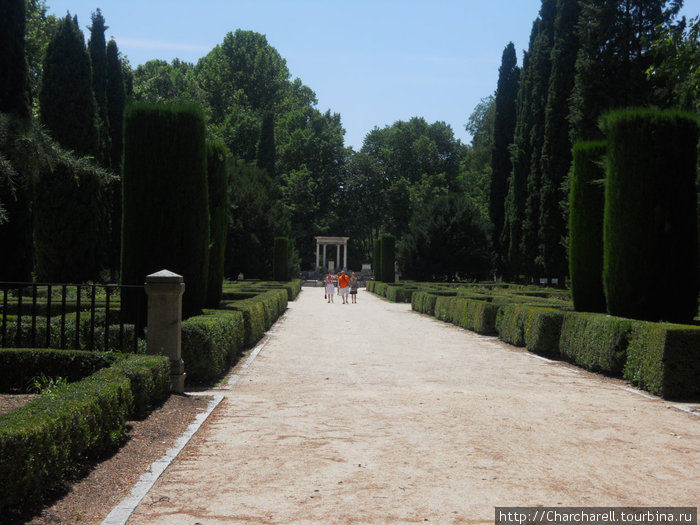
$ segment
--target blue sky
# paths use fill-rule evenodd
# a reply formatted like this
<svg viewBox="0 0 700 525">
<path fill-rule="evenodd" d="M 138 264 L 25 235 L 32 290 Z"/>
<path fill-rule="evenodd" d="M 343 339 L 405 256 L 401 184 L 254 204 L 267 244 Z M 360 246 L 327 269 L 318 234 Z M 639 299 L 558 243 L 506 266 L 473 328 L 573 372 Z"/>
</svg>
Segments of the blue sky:
<svg viewBox="0 0 700 525">
<path fill-rule="evenodd" d="M 114 37 L 121 52 L 127 56 L 133 67 L 152 59 L 163 59 L 169 62 L 175 57 L 194 63 L 223 40 L 226 33 L 241 29 L 262 33 L 287 62 L 292 78 L 298 77 L 317 94 L 318 110 L 340 113 L 347 145 L 359 149 L 366 134 L 375 127 L 382 127 L 416 116 L 424 117 L 428 122 L 444 121 L 451 125 L 456 137 L 467 144 L 471 139 L 464 127 L 476 105 L 495 90 L 502 52 L 509 41 L 513 41 L 520 61 L 527 45 L 532 22 L 537 16 L 541 0 L 163 0 L 47 0 L 50 13 L 63 17 L 67 11 L 78 16 L 80 26 L 87 36 L 91 13 L 99 7 L 108 25 L 107 38 Z M 690 16 L 700 14 L 700 0 L 686 0 L 683 14 Z"/>
</svg>

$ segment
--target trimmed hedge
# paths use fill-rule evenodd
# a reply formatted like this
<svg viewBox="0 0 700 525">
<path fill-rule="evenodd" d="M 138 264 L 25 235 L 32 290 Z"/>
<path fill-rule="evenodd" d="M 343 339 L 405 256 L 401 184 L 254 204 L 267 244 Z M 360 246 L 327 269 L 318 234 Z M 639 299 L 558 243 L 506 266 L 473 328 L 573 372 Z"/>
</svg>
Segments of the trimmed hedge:
<svg viewBox="0 0 700 525">
<path fill-rule="evenodd" d="M 606 149 L 606 142 L 582 142 L 575 143 L 572 154 L 573 158 L 571 173 L 571 188 L 569 202 L 569 268 L 571 280 L 571 293 L 576 311 L 606 312 L 606 305 L 603 284 L 603 221 L 605 198 L 605 189 L 604 184 L 605 172 L 602 164 Z"/>
<path fill-rule="evenodd" d="M 205 310 L 205 314 L 189 318 L 182 323 L 182 357 L 187 375 L 186 380 L 190 383 L 201 384 L 217 380 L 225 374 L 231 365 L 235 363 L 240 356 L 244 345 L 244 313 L 237 311 Z"/>
<path fill-rule="evenodd" d="M 636 385 L 652 393 L 667 398 L 681 398 L 697 396 L 700 392 L 700 327 L 660 323 L 640 322 L 635 324 L 630 336 L 630 343 L 627 350 L 627 360 L 623 373 L 624 378 Z"/>
<path fill-rule="evenodd" d="M 700 285 L 698 272 L 697 199 L 695 184 L 697 162 L 698 120 L 694 114 L 652 109 L 628 109 L 610 112 L 601 118 L 600 125 L 608 140 L 604 222 L 604 269 L 603 276 L 608 314 L 651 321 L 689 322 L 696 316 L 698 292 Z"/>
<path fill-rule="evenodd" d="M 528 351 L 544 356 L 555 359 L 560 358 L 559 342 L 563 318 L 563 311 L 547 308 L 530 308 L 527 313 L 524 335 L 525 345 Z"/>
<path fill-rule="evenodd" d="M 221 309 L 226 310 L 240 311 L 243 315 L 244 327 L 244 343 L 246 347 L 251 347 L 262 338 L 264 334 L 284 311 L 287 304 L 287 291 L 279 289 L 266 291 L 252 298 L 238 301 L 223 301 Z"/>
<path fill-rule="evenodd" d="M 411 302 L 412 308 L 415 311 L 432 316 L 435 316 L 435 306 L 438 296 L 425 291 L 417 291 L 412 294 Z"/>
<path fill-rule="evenodd" d="M 621 377 L 627 357 L 627 349 L 631 330 L 635 322 L 628 319 L 592 313 L 580 313 L 566 312 L 564 316 L 559 345 L 562 357 L 586 369 L 612 376 Z"/>
<path fill-rule="evenodd" d="M 114 360 L 113 365 L 99 370 L 79 381 L 60 388 L 53 394 L 40 396 L 26 405 L 0 416 L 0 487 L 0 513 L 4 514 L 30 502 L 40 501 L 43 496 L 60 482 L 72 465 L 85 459 L 99 457 L 114 452 L 126 439 L 126 421 L 132 416 L 146 413 L 149 406 L 162 400 L 169 392 L 170 381 L 169 376 L 170 366 L 167 358 L 162 356 L 129 356 L 117 357 L 112 355 L 104 358 Z M 74 368 L 76 359 L 83 357 L 90 363 L 85 367 L 96 366 L 99 359 L 92 353 L 43 350 L 0 350 L 0 355 L 6 364 L 13 363 L 16 368 L 20 363 L 40 363 L 42 359 L 50 359 L 50 353 L 68 354 L 54 359 L 54 365 L 62 359 L 68 368 Z"/>
</svg>

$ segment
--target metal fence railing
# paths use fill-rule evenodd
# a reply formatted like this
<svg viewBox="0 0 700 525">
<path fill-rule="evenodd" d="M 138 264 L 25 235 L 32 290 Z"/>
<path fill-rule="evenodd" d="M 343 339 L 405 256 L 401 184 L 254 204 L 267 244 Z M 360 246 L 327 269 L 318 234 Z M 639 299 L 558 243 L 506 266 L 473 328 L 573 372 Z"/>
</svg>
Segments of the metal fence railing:
<svg viewBox="0 0 700 525">
<path fill-rule="evenodd" d="M 144 286 L 89 284 L 54 284 L 7 282 L 0 282 L 0 347 L 29 348 L 51 348 L 138 352 L 139 338 L 143 338 L 146 298 Z M 125 312 L 122 308 L 122 299 L 128 293 L 133 303 L 130 317 L 135 320 L 129 323 Z"/>
</svg>

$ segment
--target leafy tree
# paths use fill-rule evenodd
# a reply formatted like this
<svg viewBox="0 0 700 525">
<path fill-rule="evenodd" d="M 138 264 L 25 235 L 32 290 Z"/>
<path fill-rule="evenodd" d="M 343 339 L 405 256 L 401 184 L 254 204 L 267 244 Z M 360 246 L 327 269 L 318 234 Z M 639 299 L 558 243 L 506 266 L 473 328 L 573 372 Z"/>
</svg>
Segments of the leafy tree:
<svg viewBox="0 0 700 525">
<path fill-rule="evenodd" d="M 578 0 L 557 0 L 553 45 L 551 53 L 551 70 L 545 110 L 545 124 L 542 151 L 540 159 L 542 177 L 540 194 L 541 204 L 539 223 L 540 254 L 546 275 L 558 278 L 560 285 L 564 286 L 567 269 L 567 256 L 563 241 L 566 236 L 566 220 L 562 210 L 562 202 L 568 200 L 568 187 L 565 183 L 571 164 L 571 144 L 568 133 L 568 121 L 569 101 L 574 82 L 575 63 L 579 45 L 578 35 L 575 30 L 579 15 L 580 9 Z"/>
<path fill-rule="evenodd" d="M 110 161 L 110 136 L 109 131 L 110 127 L 107 94 L 107 62 L 105 32 L 108 28 L 105 24 L 105 20 L 99 8 L 91 15 L 90 37 L 87 41 L 92 73 L 92 87 L 97 107 L 97 116 L 99 159 L 103 166 L 109 167 Z"/>
<path fill-rule="evenodd" d="M 494 136 L 495 116 L 496 107 L 494 96 L 482 98 L 470 116 L 465 128 L 472 136 L 472 141 L 465 149 L 463 165 L 463 170 L 459 177 L 460 183 L 460 189 L 482 213 L 484 217 L 488 217 L 489 191 L 492 169 L 491 165 Z"/>
<path fill-rule="evenodd" d="M 276 178 L 275 162 L 276 158 L 274 124 L 274 113 L 267 112 L 262 121 L 260 133 L 260 139 L 258 145 L 257 164 L 260 169 L 265 169 L 273 180 Z"/>
<path fill-rule="evenodd" d="M 398 258 L 403 278 L 425 281 L 451 281 L 457 279 L 483 279 L 487 277 L 491 264 L 491 255 L 488 228 L 483 216 L 470 200 L 459 194 L 440 195 L 417 210 L 411 219 L 408 232 L 398 244 Z"/>
<path fill-rule="evenodd" d="M 28 82 L 27 62 L 25 56 L 25 49 L 26 7 L 25 0 L 6 0 L 0 4 L 0 113 L 11 113 L 21 118 L 27 118 L 30 114 L 30 96 Z"/>
<path fill-rule="evenodd" d="M 206 110 L 205 96 L 199 85 L 194 65 L 175 58 L 170 64 L 163 60 L 151 60 L 137 67 L 133 73 L 133 98 L 138 101 L 158 103 L 189 100 L 199 104 Z"/>
<path fill-rule="evenodd" d="M 514 46 L 511 41 L 506 47 L 503 52 L 495 98 L 495 108 L 493 142 L 491 154 L 491 176 L 489 198 L 489 216 L 493 225 L 493 246 L 496 268 L 501 275 L 506 271 L 507 247 L 501 244 L 501 236 L 505 222 L 505 203 L 508 190 L 508 179 L 512 170 L 512 166 L 508 149 L 513 140 L 516 121 L 516 102 L 520 78 L 520 70 L 517 65 L 517 59 Z"/>
<path fill-rule="evenodd" d="M 78 27 L 77 17 L 73 18 L 68 15 L 60 21 L 56 34 L 48 46 L 44 64 L 40 97 L 40 106 L 41 122 L 61 145 L 81 156 L 88 155 L 95 156 L 97 152 L 97 139 L 96 106 L 91 84 L 91 73 L 90 60 L 85 47 L 83 36 Z"/>
<path fill-rule="evenodd" d="M 28 64 L 30 93 L 34 113 L 38 113 L 38 94 L 40 90 L 43 63 L 47 47 L 53 36 L 58 25 L 58 19 L 53 15 L 47 15 L 46 0 L 26 0 L 26 19 L 25 52 Z"/>
<path fill-rule="evenodd" d="M 663 28 L 679 11 L 683 0 L 630 0 L 623 2 L 615 0 L 589 0 L 582 3 L 578 27 L 580 47 L 575 66 L 575 82 L 571 102 L 570 116 L 572 141 L 580 139 L 589 140 L 603 137 L 597 123 L 602 113 L 609 109 L 634 106 L 646 106 L 656 103 L 652 84 L 647 81 L 646 73 L 653 64 L 653 54 L 649 49 L 663 32 Z"/>
</svg>

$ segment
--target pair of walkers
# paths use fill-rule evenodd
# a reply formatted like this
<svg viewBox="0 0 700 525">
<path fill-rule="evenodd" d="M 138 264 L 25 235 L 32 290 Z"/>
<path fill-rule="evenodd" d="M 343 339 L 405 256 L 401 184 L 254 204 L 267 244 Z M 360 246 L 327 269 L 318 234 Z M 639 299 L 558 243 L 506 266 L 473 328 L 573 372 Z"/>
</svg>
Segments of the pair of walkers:
<svg viewBox="0 0 700 525">
<path fill-rule="evenodd" d="M 355 273 L 353 272 L 351 277 L 348 276 L 346 272 L 341 270 L 337 277 L 338 287 L 338 293 L 341 297 L 343 301 L 343 304 L 349 304 L 348 294 L 352 297 L 352 303 L 356 303 L 358 285 L 358 281 Z M 333 282 L 333 275 L 329 270 L 325 283 L 325 297 L 329 303 L 333 303 L 334 301 L 335 288 Z"/>
</svg>

